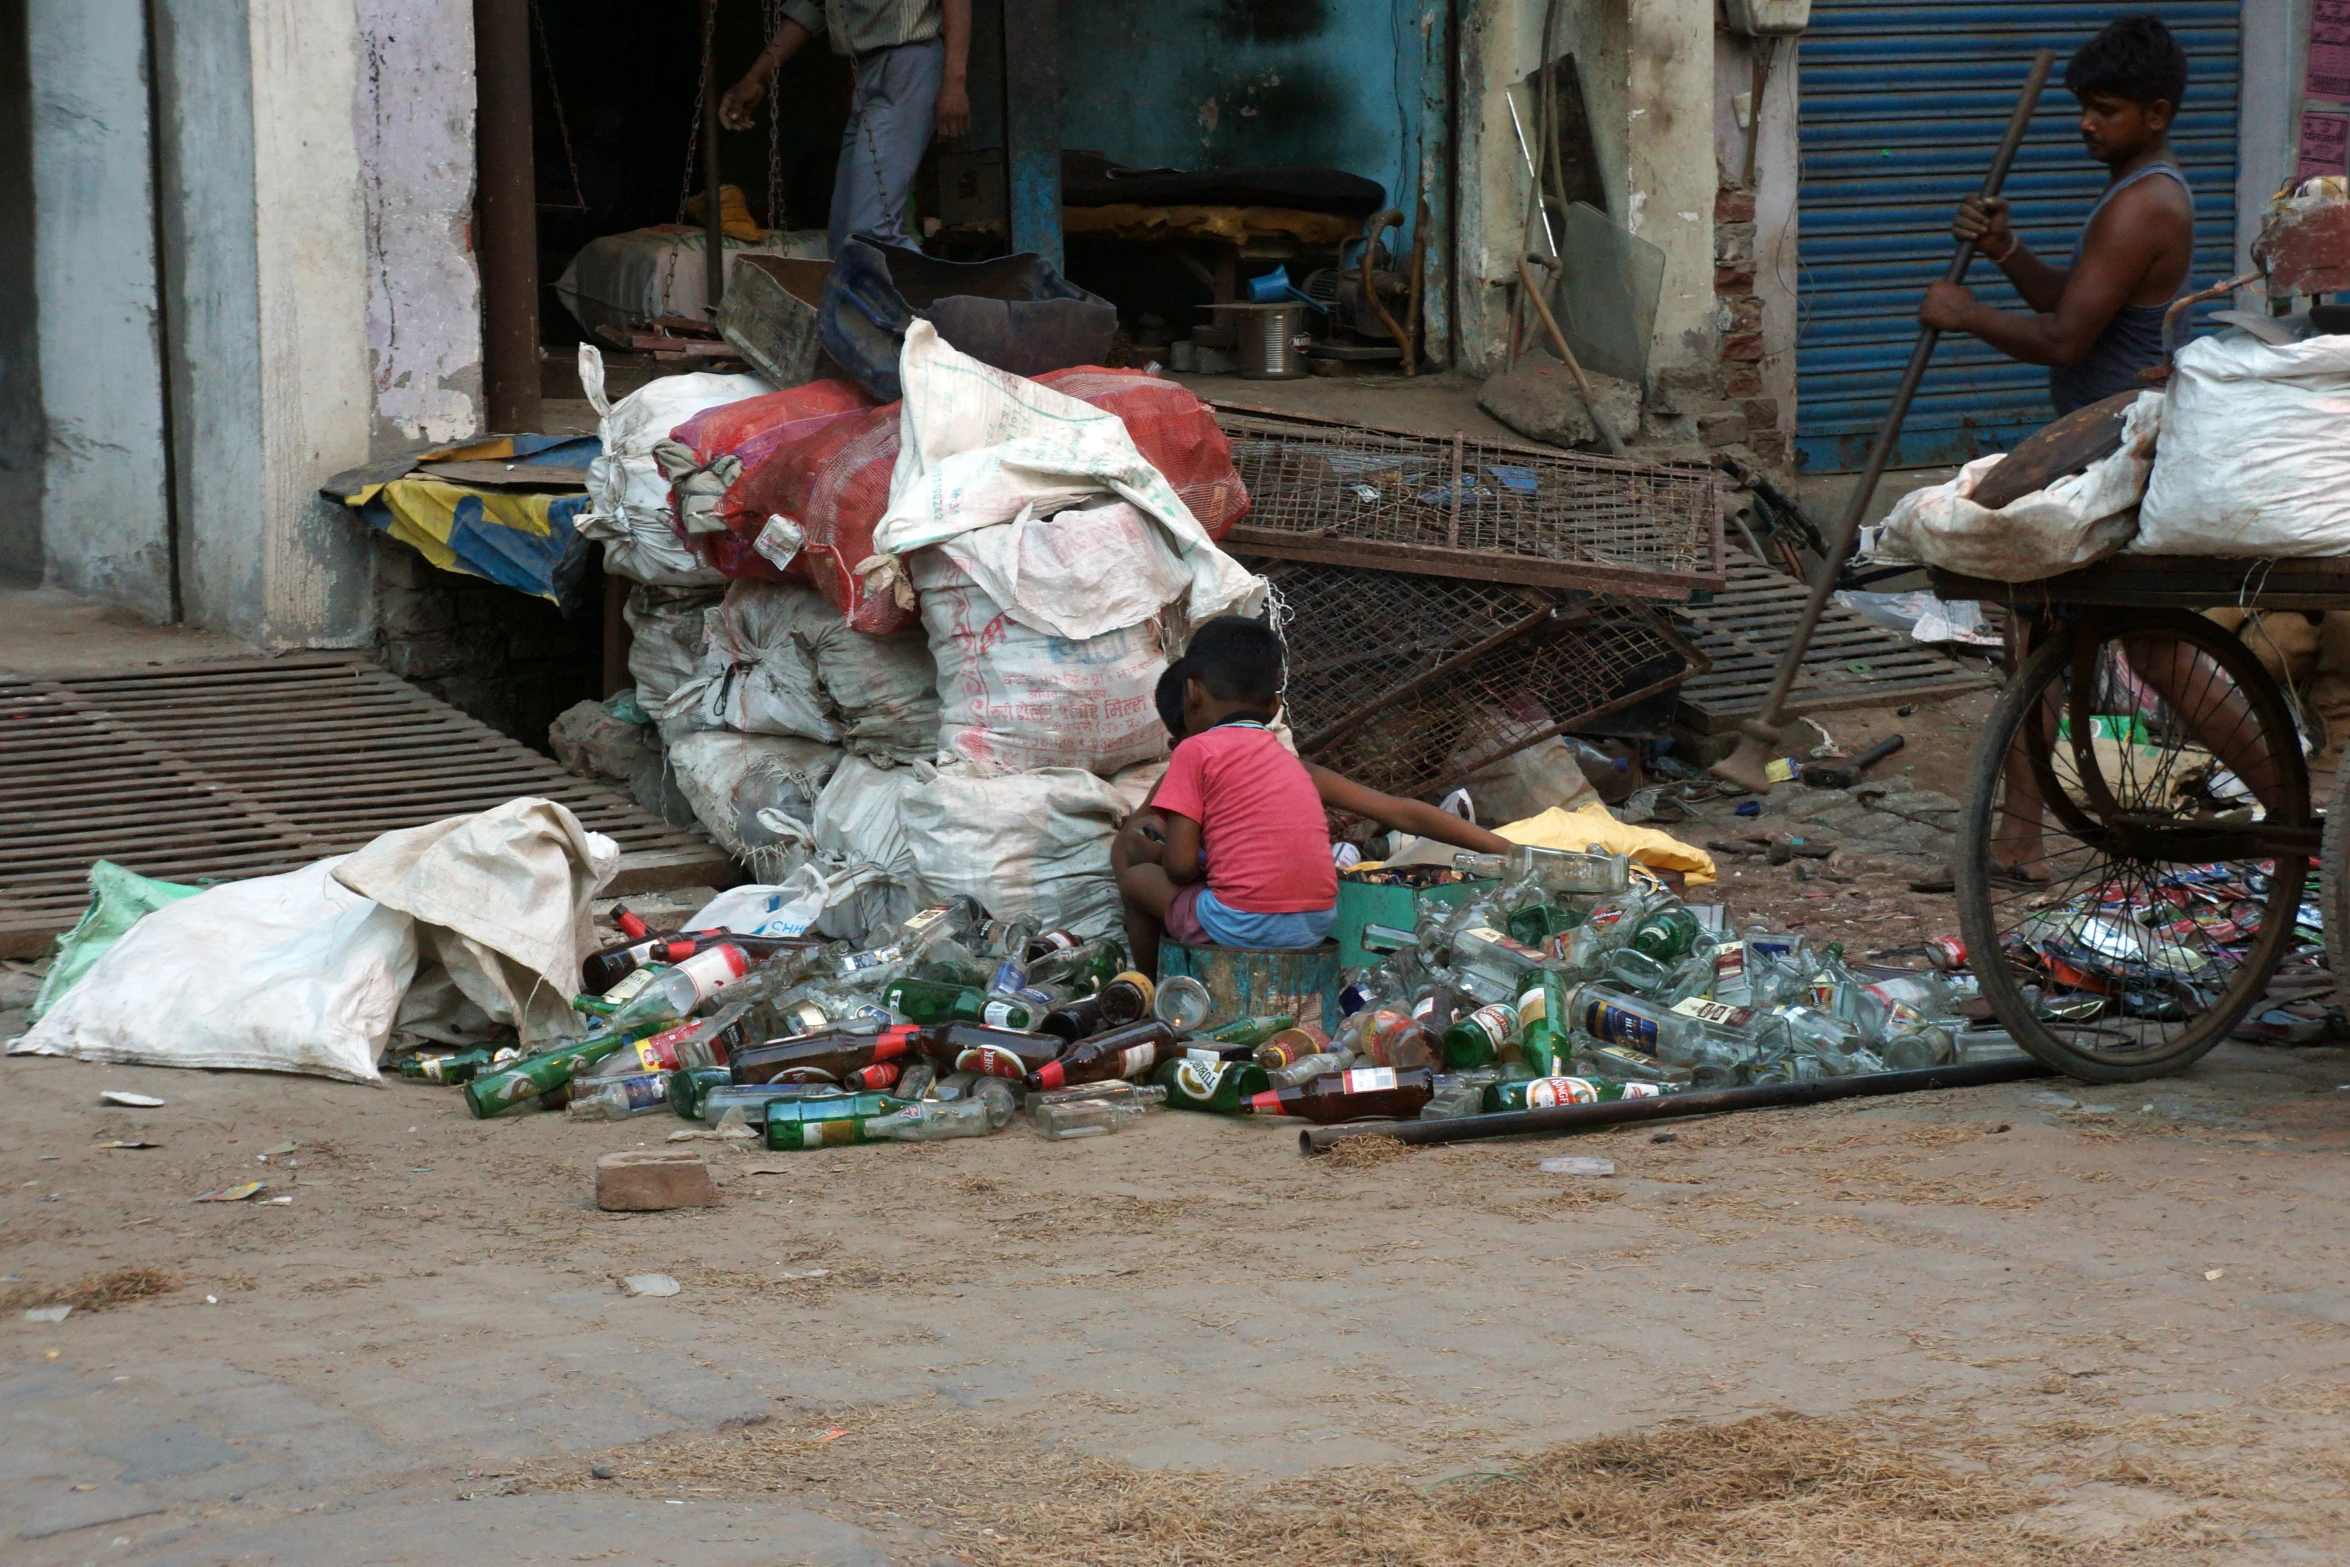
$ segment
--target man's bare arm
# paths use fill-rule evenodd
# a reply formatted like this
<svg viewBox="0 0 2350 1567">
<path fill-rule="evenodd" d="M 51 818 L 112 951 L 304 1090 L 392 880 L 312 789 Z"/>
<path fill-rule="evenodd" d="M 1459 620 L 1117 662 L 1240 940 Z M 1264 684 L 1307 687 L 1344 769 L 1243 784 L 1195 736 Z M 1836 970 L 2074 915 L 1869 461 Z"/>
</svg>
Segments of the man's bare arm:
<svg viewBox="0 0 2350 1567">
<path fill-rule="evenodd" d="M 2057 307 L 2070 271 L 2049 265 L 2024 244 L 2009 224 L 2009 204 L 2005 198 L 1967 196 L 1952 223 L 1953 237 L 1976 242 L 1979 256 L 1996 264 L 2034 311 L 2053 312 Z"/>
<path fill-rule="evenodd" d="M 2025 316 L 2001 311 L 1980 302 L 1963 286 L 1937 282 L 1930 287 L 1918 319 L 1939 330 L 1968 332 L 2021 362 L 2052 366 L 2071 366 L 2086 357 L 2102 332 L 2141 283 L 2164 248 L 2165 232 L 2173 220 L 2166 193 L 2142 183 L 2120 193 L 2097 218 L 2053 310 Z"/>
<path fill-rule="evenodd" d="M 1397 797 L 1371 789 L 1322 766 L 1310 762 L 1305 764 L 1323 802 L 1333 808 L 1377 822 L 1382 826 L 1487 854 L 1506 853 L 1510 847 L 1508 840 L 1424 802 Z"/>
</svg>

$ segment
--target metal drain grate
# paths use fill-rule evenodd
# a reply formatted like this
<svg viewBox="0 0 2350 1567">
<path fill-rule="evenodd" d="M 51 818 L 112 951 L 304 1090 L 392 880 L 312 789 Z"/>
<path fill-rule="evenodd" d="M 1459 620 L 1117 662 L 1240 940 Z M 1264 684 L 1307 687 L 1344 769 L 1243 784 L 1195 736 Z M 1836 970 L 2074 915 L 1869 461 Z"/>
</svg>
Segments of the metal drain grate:
<svg viewBox="0 0 2350 1567">
<path fill-rule="evenodd" d="M 1694 624 L 1693 641 L 1711 660 L 1710 671 L 1686 683 L 1680 693 L 1679 718 L 1698 733 L 1720 733 L 1759 710 L 1806 601 L 1806 586 L 1733 549 L 1728 552 L 1729 586 L 1706 605 L 1676 606 L 1675 613 Z M 1873 705 L 1977 689 L 1996 683 L 1983 669 L 1961 663 L 1831 602 L 1826 608 L 1792 690 L 1787 707 L 1789 714 Z"/>
<path fill-rule="evenodd" d="M 0 956 L 37 956 L 87 905 L 86 867 L 98 857 L 168 880 L 239 879 L 282 872 L 362 845 L 380 833 L 488 808 L 522 795 L 554 799 L 619 843 L 625 855 L 612 892 L 733 880 L 731 861 L 712 845 L 662 823 L 614 788 L 581 777 L 364 661 L 341 655 L 305 655 L 99 676 L 0 676 Z"/>
</svg>

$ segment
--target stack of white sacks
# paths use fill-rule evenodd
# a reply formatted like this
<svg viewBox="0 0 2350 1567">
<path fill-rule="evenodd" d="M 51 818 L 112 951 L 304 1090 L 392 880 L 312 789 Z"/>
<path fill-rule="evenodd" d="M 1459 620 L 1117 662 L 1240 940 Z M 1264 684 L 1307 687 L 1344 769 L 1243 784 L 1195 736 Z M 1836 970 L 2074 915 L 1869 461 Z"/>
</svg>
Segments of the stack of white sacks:
<svg viewBox="0 0 2350 1567">
<path fill-rule="evenodd" d="M 814 929 L 853 939 L 930 901 L 967 893 L 997 914 L 1089 934 L 1116 926 L 1119 900 L 1109 872 L 1109 841 L 1164 766 L 1167 742 L 1152 699 L 1157 681 L 1197 620 L 1262 608 L 1265 584 L 1216 547 L 1113 415 L 962 355 L 917 321 L 902 356 L 901 450 L 867 585 L 919 604 L 920 628 L 884 637 L 851 631 L 824 596 L 799 584 L 712 580 L 667 529 L 639 526 L 616 485 L 580 526 L 607 543 L 607 568 L 639 580 L 627 603 L 638 702 L 658 726 L 678 785 L 714 838 L 771 885 L 778 931 L 823 910 Z M 617 471 L 699 408 L 758 391 L 676 384 L 749 378 L 672 377 L 612 406 L 605 418 L 607 462 Z M 662 408 L 640 411 L 637 401 L 664 387 Z"/>
</svg>

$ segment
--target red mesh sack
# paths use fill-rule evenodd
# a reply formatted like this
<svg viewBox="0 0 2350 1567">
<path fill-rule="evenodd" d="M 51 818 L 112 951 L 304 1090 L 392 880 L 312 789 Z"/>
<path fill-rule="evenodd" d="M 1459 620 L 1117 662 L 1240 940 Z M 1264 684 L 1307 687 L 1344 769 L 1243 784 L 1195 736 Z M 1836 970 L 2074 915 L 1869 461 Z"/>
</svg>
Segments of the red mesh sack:
<svg viewBox="0 0 2350 1567">
<path fill-rule="evenodd" d="M 1137 372 L 1081 365 L 1038 376 L 1038 383 L 1119 416 L 1140 453 L 1164 476 L 1211 538 L 1221 540 L 1249 511 L 1252 503 L 1231 459 L 1229 443 L 1209 407 L 1182 385 Z"/>
<path fill-rule="evenodd" d="M 841 611 L 851 628 L 880 636 L 915 624 L 914 611 L 899 608 L 890 596 L 869 596 L 853 568 L 873 554 L 873 534 L 887 508 L 891 478 L 899 449 L 899 403 L 834 417 L 787 445 L 779 445 L 746 469 L 718 505 L 730 532 L 697 536 L 694 543 L 705 559 L 730 576 L 792 577 L 810 583 Z M 801 528 L 804 542 L 788 573 L 780 573 L 749 546 L 770 515 L 785 515 Z"/>
<path fill-rule="evenodd" d="M 672 430 L 672 439 L 690 447 L 704 464 L 729 453 L 742 459 L 743 472 L 715 509 L 728 532 L 683 536 L 701 559 L 731 578 L 815 581 L 805 569 L 780 570 L 751 546 L 769 516 L 778 513 L 799 520 L 797 509 L 765 502 L 787 454 L 834 425 L 873 410 L 873 399 L 852 381 L 826 379 L 708 409 Z M 771 476 L 766 484 L 756 482 L 761 475 Z"/>
</svg>

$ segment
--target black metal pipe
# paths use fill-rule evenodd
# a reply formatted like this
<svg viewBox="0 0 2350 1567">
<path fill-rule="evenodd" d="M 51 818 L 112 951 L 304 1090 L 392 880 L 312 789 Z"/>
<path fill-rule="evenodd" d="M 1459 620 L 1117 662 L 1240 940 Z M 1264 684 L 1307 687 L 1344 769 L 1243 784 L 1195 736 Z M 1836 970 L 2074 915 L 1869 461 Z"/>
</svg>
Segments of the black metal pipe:
<svg viewBox="0 0 2350 1567">
<path fill-rule="evenodd" d="M 1422 1121 L 1311 1127 L 1300 1132 L 1300 1152 L 1308 1156 L 1324 1152 L 1336 1142 L 1356 1136 L 1381 1136 L 1409 1144 L 1434 1144 L 1523 1135 L 1563 1133 L 1610 1125 L 1766 1108 L 1805 1105 L 1850 1098 L 1980 1086 L 2052 1075 L 2052 1069 L 2029 1057 L 2013 1060 L 1964 1064 L 1920 1070 L 1662 1095 L 1600 1103 Z"/>
<path fill-rule="evenodd" d="M 704 175 L 705 223 L 705 284 L 709 311 L 713 322 L 724 294 L 727 260 L 724 249 L 724 223 L 721 194 L 719 101 L 723 91 L 716 68 L 715 16 L 717 0 L 703 0 L 703 44 L 701 60 L 701 157 Z"/>
<path fill-rule="evenodd" d="M 474 0 L 477 104 L 477 245 L 481 275 L 486 419 L 489 430 L 511 433 L 535 431 L 541 423 L 540 324 L 528 0 Z"/>
</svg>

